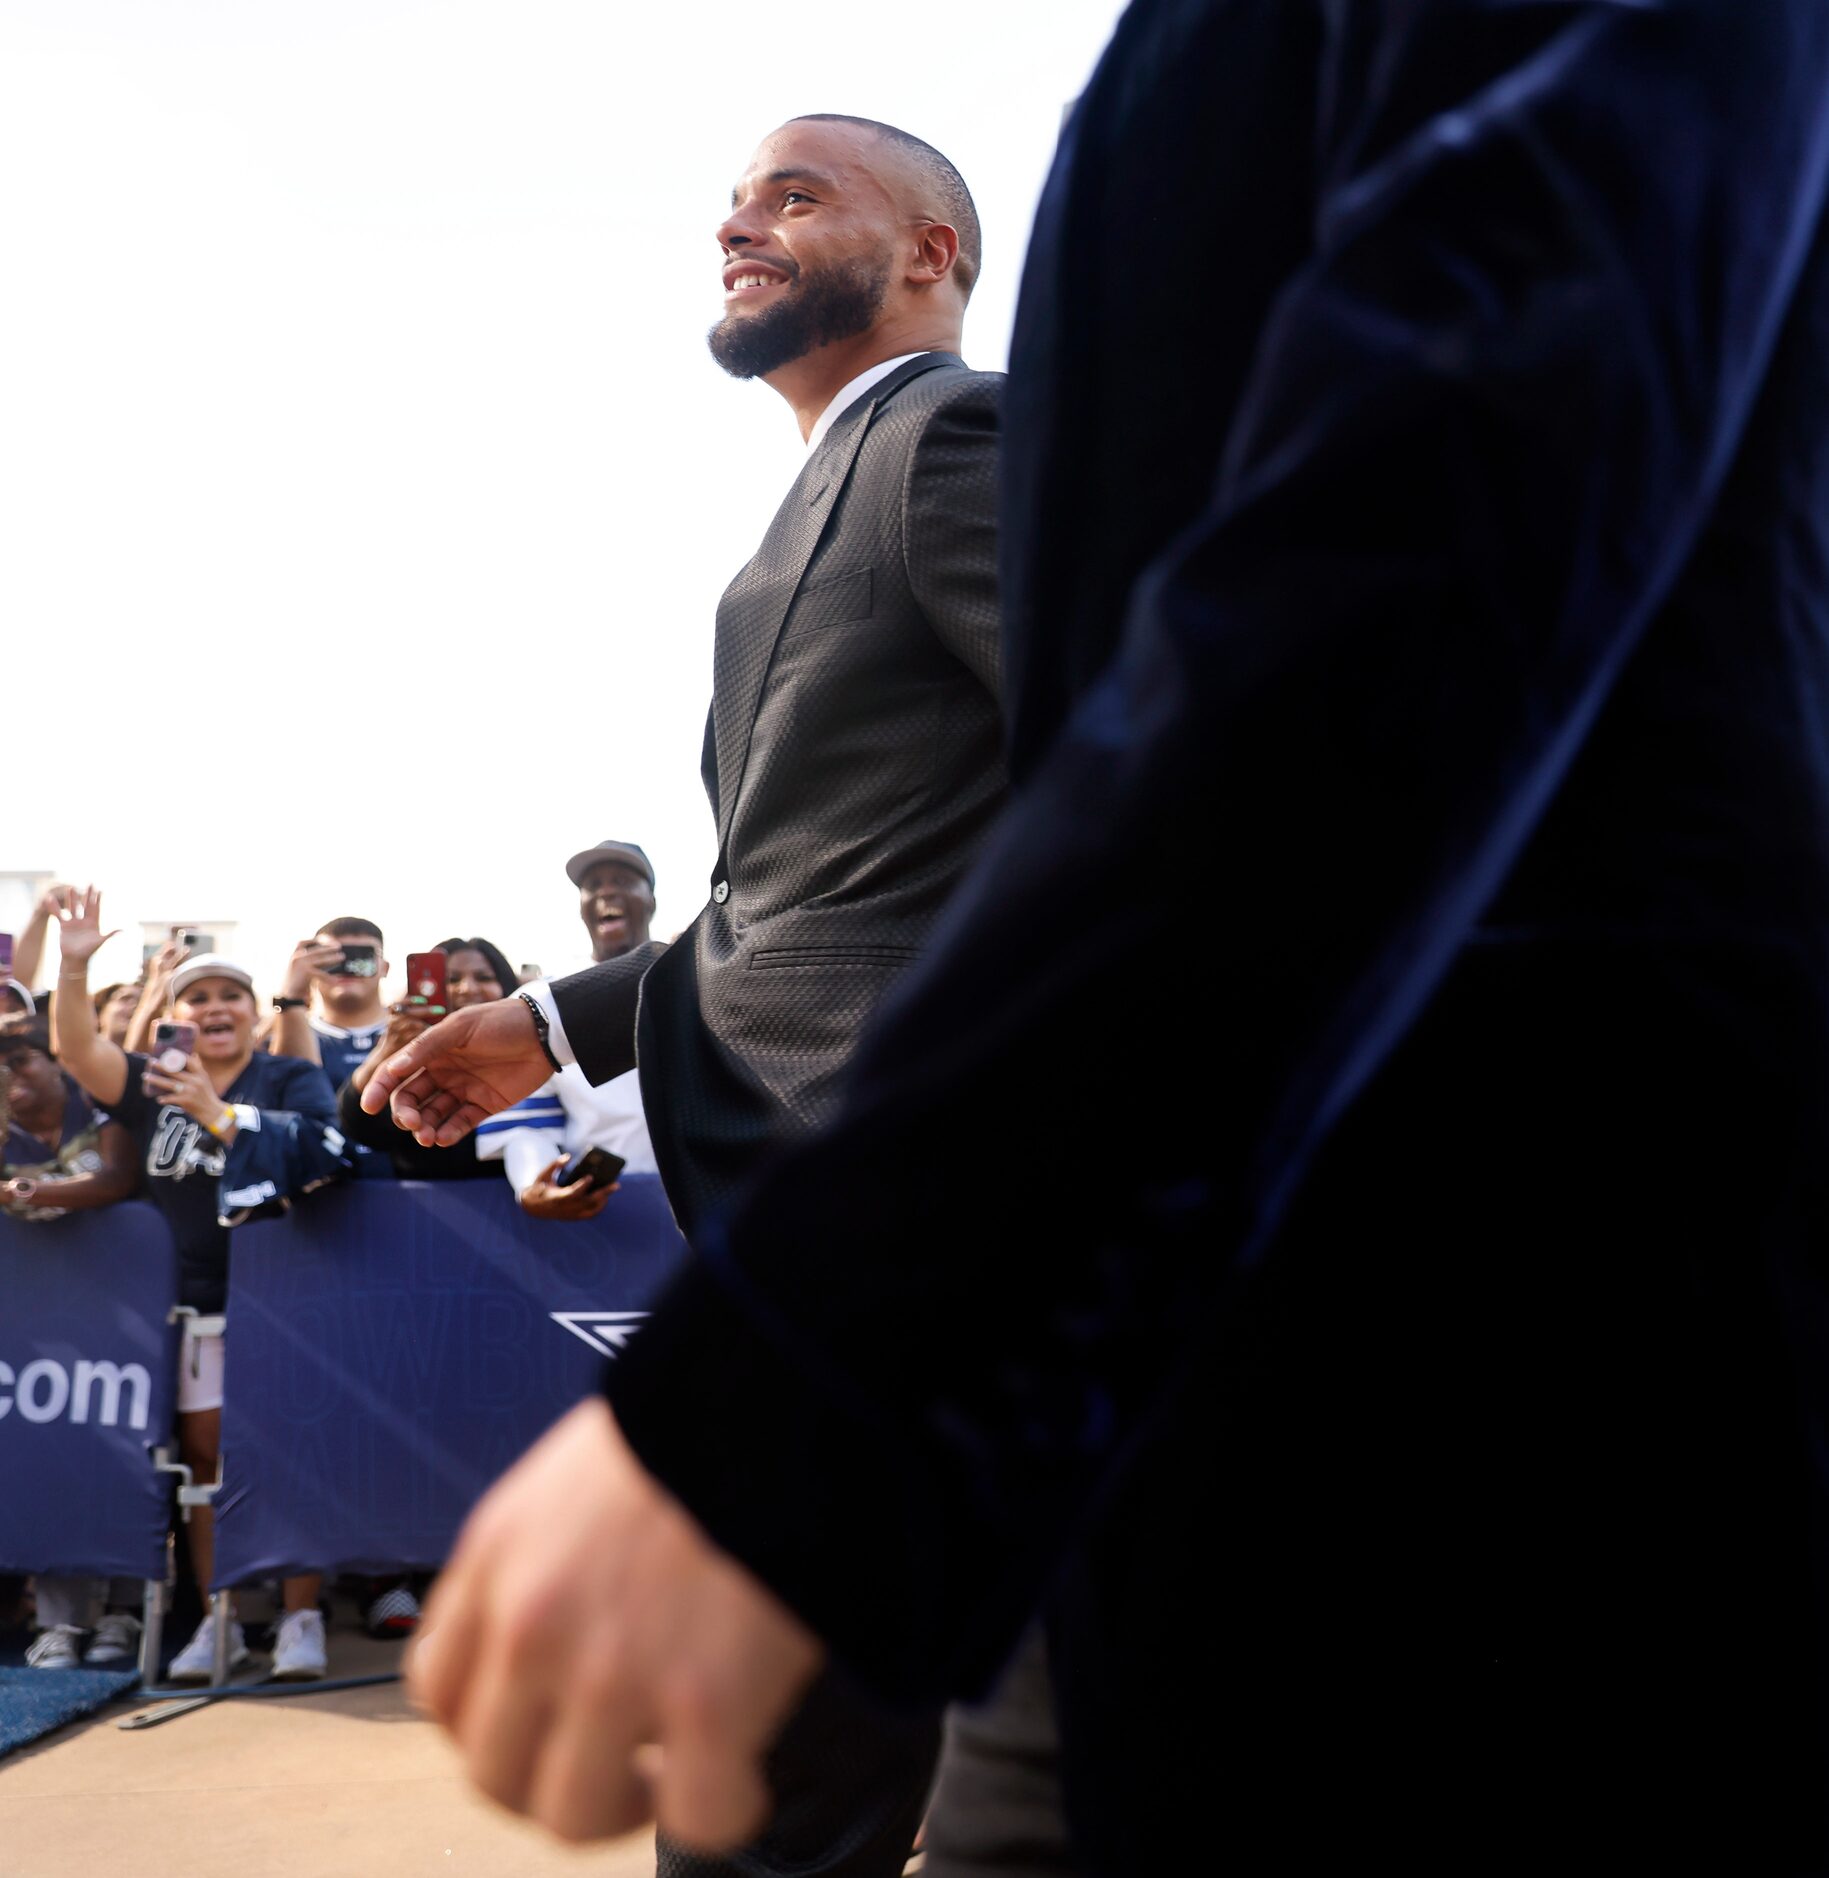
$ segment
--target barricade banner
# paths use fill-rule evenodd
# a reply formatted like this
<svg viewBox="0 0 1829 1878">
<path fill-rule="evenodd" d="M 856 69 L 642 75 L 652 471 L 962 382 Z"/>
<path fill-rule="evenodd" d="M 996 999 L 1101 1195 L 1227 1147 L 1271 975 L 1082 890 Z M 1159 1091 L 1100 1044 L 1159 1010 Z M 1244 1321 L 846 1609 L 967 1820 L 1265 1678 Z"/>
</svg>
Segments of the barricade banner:
<svg viewBox="0 0 1829 1878">
<path fill-rule="evenodd" d="M 436 1566 L 446 1556 L 464 1517 L 482 1491 L 567 1409 L 598 1387 L 605 1360 L 624 1344 L 686 1255 L 657 1177 L 626 1175 L 600 1216 L 590 1222 L 539 1222 L 521 1211 L 505 1179 L 423 1183 L 362 1182 L 309 1197 L 282 1219 L 245 1225 L 234 1234 L 225 1357 L 224 1484 L 217 1501 L 215 1580 L 219 1587 L 296 1571 Z"/>
<path fill-rule="evenodd" d="M 170 1439 L 178 1331 L 165 1320 L 178 1293 L 178 1264 L 167 1225 L 151 1204 L 131 1202 L 48 1221 L 19 1221 L 0 1214 L 0 1570 L 163 1578 L 170 1479 L 156 1472 L 150 1449 Z"/>
</svg>

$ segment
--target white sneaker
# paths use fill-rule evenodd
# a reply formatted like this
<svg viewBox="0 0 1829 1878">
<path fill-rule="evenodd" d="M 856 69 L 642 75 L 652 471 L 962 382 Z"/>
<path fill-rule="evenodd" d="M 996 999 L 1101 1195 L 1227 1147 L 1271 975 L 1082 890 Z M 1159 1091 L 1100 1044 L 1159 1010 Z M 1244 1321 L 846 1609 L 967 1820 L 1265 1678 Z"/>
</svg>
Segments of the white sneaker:
<svg viewBox="0 0 1829 1878">
<path fill-rule="evenodd" d="M 73 1669 L 81 1666 L 80 1639 L 83 1633 L 75 1626 L 57 1625 L 45 1629 L 28 1648 L 25 1659 L 28 1666 L 44 1669 Z"/>
<path fill-rule="evenodd" d="M 325 1675 L 327 1667 L 324 1620 L 321 1611 L 309 1609 L 286 1613 L 280 1622 L 274 1643 L 271 1674 L 273 1680 L 296 1681 L 319 1679 Z"/>
<path fill-rule="evenodd" d="M 213 1621 L 207 1614 L 190 1641 L 172 1661 L 167 1672 L 167 1681 L 173 1683 L 207 1683 L 211 1677 L 214 1657 Z M 229 1670 L 231 1674 L 251 1659 L 242 1625 L 232 1621 L 229 1627 Z"/>
<path fill-rule="evenodd" d="M 83 1657 L 83 1663 L 94 1666 L 104 1666 L 133 1660 L 138 1655 L 142 1628 L 140 1620 L 127 1613 L 110 1612 L 104 1615 L 96 1627 L 91 1641 Z"/>
</svg>

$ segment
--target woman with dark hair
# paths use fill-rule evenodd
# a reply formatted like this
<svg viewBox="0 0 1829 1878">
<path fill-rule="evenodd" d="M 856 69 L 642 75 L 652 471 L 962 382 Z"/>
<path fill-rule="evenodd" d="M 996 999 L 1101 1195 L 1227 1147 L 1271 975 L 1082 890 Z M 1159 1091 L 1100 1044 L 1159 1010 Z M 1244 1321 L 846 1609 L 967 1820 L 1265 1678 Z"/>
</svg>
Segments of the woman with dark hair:
<svg viewBox="0 0 1829 1878">
<path fill-rule="evenodd" d="M 478 1164 L 473 1136 L 467 1136 L 452 1147 L 425 1147 L 394 1125 L 390 1114 L 370 1116 L 361 1109 L 360 1096 L 377 1066 L 446 1014 L 445 1008 L 429 1005 L 423 999 L 409 998 L 391 1007 L 388 1025 L 369 1057 L 356 1069 L 338 1092 L 338 1123 L 347 1138 L 387 1155 L 397 1179 L 437 1180 L 495 1176 L 495 1167 Z M 484 937 L 452 937 L 434 948 L 445 955 L 447 1008 L 454 1010 L 507 997 L 516 990 L 517 977 L 502 951 Z"/>
<path fill-rule="evenodd" d="M 435 949 L 447 956 L 447 990 L 451 1010 L 512 995 L 517 988 L 517 975 L 500 949 L 483 937 L 462 938 L 452 937 L 439 943 Z"/>
</svg>

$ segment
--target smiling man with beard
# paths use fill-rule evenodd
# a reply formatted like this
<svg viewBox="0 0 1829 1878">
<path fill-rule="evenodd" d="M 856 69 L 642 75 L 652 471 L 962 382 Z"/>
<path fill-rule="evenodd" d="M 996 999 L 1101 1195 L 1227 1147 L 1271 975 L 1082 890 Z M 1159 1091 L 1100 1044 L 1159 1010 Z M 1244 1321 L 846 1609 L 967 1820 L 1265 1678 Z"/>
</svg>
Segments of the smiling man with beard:
<svg viewBox="0 0 1829 1878">
<path fill-rule="evenodd" d="M 452 1142 L 573 1062 L 597 1085 L 638 1064 L 648 1124 L 672 1206 L 687 1234 L 739 1192 L 767 1158 L 829 1118 L 864 1023 L 919 952 L 1003 803 L 995 494 L 1000 376 L 970 371 L 957 353 L 980 256 L 979 222 L 967 186 L 941 153 L 899 129 L 853 117 L 796 118 L 763 140 L 715 234 L 723 257 L 724 315 L 708 336 L 713 357 L 736 378 L 763 378 L 793 409 L 807 455 L 757 553 L 727 589 L 718 612 L 703 774 L 719 837 L 707 906 L 671 948 L 649 943 L 499 1005 L 453 1014 L 379 1069 L 363 1098 L 372 1113 L 391 1097 L 397 1121 L 424 1141 Z M 776 1813 L 764 1838 L 731 1864 L 698 1858 L 662 1836 L 660 1866 L 666 1874 L 783 1871 L 889 1878 L 903 1869 L 938 1748 L 933 1720 L 893 1721 L 827 1678 L 816 1683 L 770 1758 Z M 471 1696 L 449 1717 L 479 1783 L 511 1804 L 528 1804 L 526 1778 L 540 1763 L 538 1672 L 498 1630 L 469 1652 L 462 1575 L 431 1612 L 428 1652 L 464 1657 Z M 542 1815 L 574 1836 L 602 1829 L 583 1790 Z"/>
</svg>

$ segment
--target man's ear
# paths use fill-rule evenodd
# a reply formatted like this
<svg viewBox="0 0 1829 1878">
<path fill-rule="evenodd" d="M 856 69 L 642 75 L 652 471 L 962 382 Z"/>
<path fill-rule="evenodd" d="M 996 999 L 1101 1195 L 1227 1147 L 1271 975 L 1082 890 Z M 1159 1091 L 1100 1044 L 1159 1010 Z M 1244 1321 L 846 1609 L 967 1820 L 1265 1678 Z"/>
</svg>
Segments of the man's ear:
<svg viewBox="0 0 1829 1878">
<path fill-rule="evenodd" d="M 917 224 L 916 243 L 907 278 L 915 285 L 936 285 L 949 277 L 957 261 L 960 237 L 952 226 L 939 222 Z"/>
</svg>

